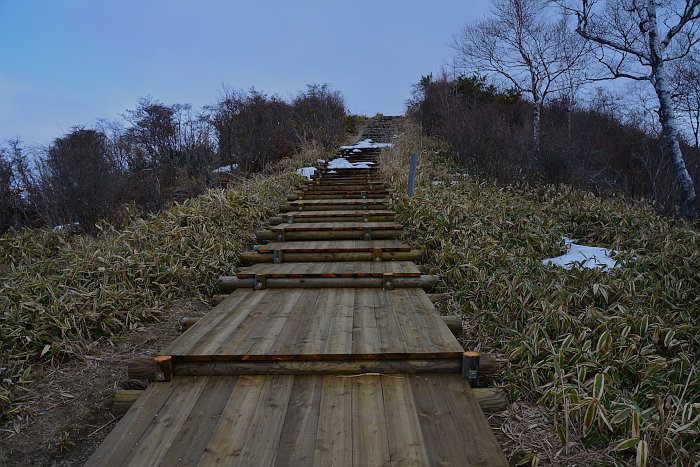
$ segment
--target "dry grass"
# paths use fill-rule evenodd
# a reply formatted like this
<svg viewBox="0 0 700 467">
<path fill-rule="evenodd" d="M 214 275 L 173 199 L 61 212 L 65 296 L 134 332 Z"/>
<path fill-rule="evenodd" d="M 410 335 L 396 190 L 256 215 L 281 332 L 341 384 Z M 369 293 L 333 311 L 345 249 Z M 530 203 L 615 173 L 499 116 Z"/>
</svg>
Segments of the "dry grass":
<svg viewBox="0 0 700 467">
<path fill-rule="evenodd" d="M 548 412 L 548 436 L 534 435 L 528 448 L 511 448 L 512 461 L 579 463 L 575 459 L 612 460 L 619 463 L 676 464 L 688 465 L 699 461 L 700 417 L 700 320 L 700 234 L 685 224 L 660 217 L 650 209 L 630 206 L 617 200 L 606 200 L 563 186 L 523 186 L 500 187 L 458 174 L 461 170 L 443 156 L 443 152 L 408 127 L 405 137 L 383 157 L 384 174 L 392 181 L 393 205 L 400 221 L 413 231 L 412 242 L 429 253 L 429 270 L 442 276 L 441 287 L 452 295 L 454 311 L 465 315 L 471 324 L 470 346 L 499 351 L 508 357 L 511 365 L 504 381 L 518 407 L 535 407 L 538 402 Z M 607 272 L 585 269 L 566 270 L 541 264 L 543 259 L 563 253 L 562 234 L 583 243 L 617 250 L 621 267 Z M 405 197 L 407 165 L 410 152 L 420 152 L 421 159 L 415 197 Z M 540 440 L 556 439 L 559 444 L 547 449 Z M 433 186 L 432 181 L 449 182 Z"/>
<path fill-rule="evenodd" d="M 300 180 L 291 169 L 307 164 L 321 154 L 316 148 L 296 158 L 285 160 L 266 174 L 246 179 L 230 189 L 214 189 L 202 196 L 185 201 L 159 213 L 141 219 L 134 214 L 125 228 L 119 231 L 103 223 L 97 238 L 42 229 L 0 236 L 0 420 L 6 436 L 18 431 L 11 422 L 27 409 L 27 389 L 36 371 L 46 365 L 54 365 L 82 354 L 95 340 L 117 340 L 126 331 L 153 320 L 178 297 L 210 295 L 219 275 L 232 273 L 242 251 L 253 239 L 253 230 L 273 213 Z"/>
</svg>

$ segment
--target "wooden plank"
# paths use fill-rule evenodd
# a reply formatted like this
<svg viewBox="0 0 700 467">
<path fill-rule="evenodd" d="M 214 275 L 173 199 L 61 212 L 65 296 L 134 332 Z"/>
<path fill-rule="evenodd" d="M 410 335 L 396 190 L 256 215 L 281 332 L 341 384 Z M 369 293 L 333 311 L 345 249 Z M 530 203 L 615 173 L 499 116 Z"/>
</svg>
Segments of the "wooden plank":
<svg viewBox="0 0 700 467">
<path fill-rule="evenodd" d="M 430 460 L 430 465 L 468 465 L 465 451 L 461 445 L 461 440 L 454 422 L 454 417 L 461 417 L 465 414 L 453 414 L 445 399 L 440 382 L 432 375 L 414 375 L 409 377 L 411 382 L 411 386 L 425 444 L 426 451 Z"/>
<path fill-rule="evenodd" d="M 222 346 L 221 353 L 228 354 L 230 348 L 232 352 L 246 355 L 261 355 L 277 353 L 278 339 L 284 328 L 294 325 L 297 321 L 304 320 L 303 315 L 296 310 L 297 304 L 305 293 L 315 301 L 314 291 L 317 295 L 317 289 L 292 289 L 288 293 L 284 294 L 271 290 L 266 291 L 278 296 L 279 300 L 274 300 L 271 312 L 265 313 L 265 319 L 257 319 L 255 325 L 247 339 L 230 346 Z M 296 338 L 295 333 L 290 338 Z M 303 310 L 305 303 L 300 306 Z"/>
<path fill-rule="evenodd" d="M 329 335 L 324 353 L 328 354 L 352 352 L 353 332 L 353 311 L 355 292 L 351 289 L 341 289 L 339 298 L 333 308 L 333 317 L 331 321 Z"/>
<path fill-rule="evenodd" d="M 396 311 L 389 301 L 388 296 L 388 292 L 380 289 L 372 289 L 373 300 L 376 320 L 379 333 L 379 348 L 381 352 L 389 352 L 396 351 L 408 353 L 408 343 L 402 331 L 400 322 Z"/>
<path fill-rule="evenodd" d="M 275 465 L 280 467 L 295 466 L 306 466 L 312 464 L 315 450 L 323 382 L 323 377 L 317 377 L 295 376 L 288 403 L 275 460 Z"/>
<path fill-rule="evenodd" d="M 352 439 L 353 451 L 352 464 L 359 466 L 371 466 L 388 465 L 391 460 L 389 448 L 389 438 L 387 432 L 387 423 L 385 415 L 381 376 L 365 375 L 350 378 L 353 384 L 352 391 Z"/>
<path fill-rule="evenodd" d="M 172 394 L 157 415 L 157 423 L 150 423 L 147 429 L 134 447 L 129 456 L 125 456 L 124 464 L 137 464 L 146 459 L 153 465 L 159 465 L 178 434 L 204 389 L 207 378 L 186 378 L 182 383 Z"/>
<path fill-rule="evenodd" d="M 205 449 L 225 407 L 236 385 L 237 376 L 205 377 L 206 382 L 200 396 L 163 459 L 161 465 L 193 465 L 197 464 Z"/>
<path fill-rule="evenodd" d="M 191 352 L 193 343 L 200 342 L 213 330 L 218 330 L 223 326 L 222 321 L 228 319 L 232 310 L 236 309 L 243 303 L 253 296 L 254 290 L 239 289 L 231 293 L 228 298 L 215 307 L 212 311 L 204 316 L 193 326 L 163 349 L 159 354 L 166 355 L 177 355 L 182 353 L 184 348 Z"/>
<path fill-rule="evenodd" d="M 274 349 L 271 345 L 267 350 L 268 353 L 294 355 L 302 353 L 300 349 L 304 333 L 308 327 L 314 328 L 318 326 L 318 321 L 319 317 L 313 312 L 321 307 L 316 306 L 321 289 L 298 289 L 300 292 L 300 298 L 291 310 L 289 315 L 274 343 Z"/>
<path fill-rule="evenodd" d="M 399 323 L 401 331 L 406 343 L 411 345 L 412 349 L 424 351 L 431 348 L 429 335 L 423 327 L 417 325 L 415 311 L 412 307 L 408 296 L 402 288 L 397 290 L 387 291 L 384 296 L 387 302 L 394 312 Z M 460 345 L 459 349 L 462 350 Z"/>
<path fill-rule="evenodd" d="M 382 378 L 382 383 L 384 399 L 384 408 L 389 439 L 390 454 L 392 465 L 429 465 L 429 459 L 426 450 L 419 418 L 417 411 L 409 378 L 391 375 Z"/>
<path fill-rule="evenodd" d="M 176 378 L 168 382 L 149 385 L 142 396 L 135 402 L 126 414 L 104 440 L 84 465 L 98 467 L 122 465 L 121 459 L 127 456 L 147 429 L 154 418 L 166 403 L 175 390 L 181 389 L 182 378 Z"/>
<path fill-rule="evenodd" d="M 289 402 L 294 379 L 293 375 L 273 375 L 264 377 L 263 388 L 248 429 L 249 436 L 245 443 L 237 461 L 238 465 L 257 465 L 266 466 L 274 463 Z"/>
<path fill-rule="evenodd" d="M 419 289 L 401 289 L 400 293 L 404 293 L 408 297 L 409 311 L 413 310 L 417 324 L 421 325 L 426 332 L 433 347 L 445 352 L 456 351 L 461 348 L 453 334 L 439 315 L 423 290 Z"/>
<path fill-rule="evenodd" d="M 314 455 L 314 466 L 322 467 L 347 464 L 353 457 L 352 422 L 352 379 L 335 376 L 324 376 L 323 381 L 318 426 Z"/>
<path fill-rule="evenodd" d="M 233 465 L 238 458 L 243 448 L 249 432 L 250 424 L 259 401 L 263 386 L 260 382 L 264 376 L 241 376 L 224 409 L 210 440 L 199 461 L 200 465 Z"/>
<path fill-rule="evenodd" d="M 478 465 L 509 466 L 508 462 L 504 455 L 479 406 L 468 383 L 458 375 L 435 375 L 430 377 L 439 382 L 442 388 L 448 408 L 453 415 L 453 419 L 460 439 L 460 444 L 465 452 L 465 459 L 469 465 Z"/>
<path fill-rule="evenodd" d="M 185 341 L 179 346 L 169 352 L 172 355 L 200 355 L 213 354 L 224 344 L 231 341 L 234 335 L 241 336 L 242 334 L 239 329 L 242 324 L 250 321 L 248 318 L 264 309 L 264 305 L 270 302 L 270 295 L 265 293 L 256 293 L 251 290 L 252 295 L 248 301 L 233 309 L 227 311 L 226 316 L 218 322 L 216 326 L 211 328 L 198 340 Z M 181 337 L 185 337 L 188 333 L 184 333 Z M 196 329 L 196 325 L 191 329 Z M 178 339 L 173 343 L 178 343 Z"/>
<path fill-rule="evenodd" d="M 309 318 L 307 327 L 298 342 L 297 354 L 322 354 L 327 345 L 330 329 L 334 314 L 333 312 L 335 304 L 341 294 L 336 290 L 323 289 L 319 293 L 315 306 L 314 312 Z"/>
<path fill-rule="evenodd" d="M 374 305 L 372 293 L 372 289 L 354 289 L 355 293 L 353 315 L 353 331 L 352 335 L 353 341 L 352 354 L 376 354 L 380 353 L 380 344 Z"/>
</svg>

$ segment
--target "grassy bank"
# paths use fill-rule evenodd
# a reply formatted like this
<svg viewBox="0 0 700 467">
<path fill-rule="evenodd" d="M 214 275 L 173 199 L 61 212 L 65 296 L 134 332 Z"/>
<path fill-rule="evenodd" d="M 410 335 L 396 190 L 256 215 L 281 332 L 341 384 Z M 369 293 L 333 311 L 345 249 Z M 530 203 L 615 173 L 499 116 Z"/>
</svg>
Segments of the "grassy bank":
<svg viewBox="0 0 700 467">
<path fill-rule="evenodd" d="M 36 230 L 0 236 L 0 390 L 0 421 L 8 421 L 23 410 L 23 391 L 41 366 L 80 354 L 80 348 L 100 339 L 115 339 L 142 322 L 155 320 L 175 298 L 189 296 L 210 296 L 219 275 L 232 273 L 241 252 L 251 242 L 253 230 L 273 213 L 300 180 L 292 169 L 314 159 L 319 154 L 308 154 L 293 160 L 288 160 L 271 174 L 252 177 L 226 190 L 214 189 L 202 196 L 185 201 L 159 213 L 142 218 L 136 215 L 121 231 L 103 223 L 99 236 L 70 235 L 64 231 Z"/>
<path fill-rule="evenodd" d="M 500 352 L 511 362 L 503 381 L 514 399 L 537 401 L 556 410 L 551 429 L 557 431 L 564 451 L 596 449 L 624 463 L 646 457 L 649 464 L 697 463 L 700 413 L 700 234 L 685 224 L 659 217 L 650 209 L 601 198 L 563 186 L 530 186 L 500 187 L 465 176 L 431 144 L 409 134 L 383 158 L 385 175 L 392 180 L 393 202 L 400 221 L 414 231 L 410 242 L 428 252 L 428 268 L 442 277 L 441 287 L 452 294 L 459 312 L 469 321 L 472 346 Z M 569 270 L 542 264 L 542 260 L 564 253 L 563 235 L 580 243 L 614 249 L 620 267 L 607 271 L 577 268 Z M 420 152 L 421 162 L 415 196 L 410 200 L 405 194 L 408 153 Z"/>
</svg>

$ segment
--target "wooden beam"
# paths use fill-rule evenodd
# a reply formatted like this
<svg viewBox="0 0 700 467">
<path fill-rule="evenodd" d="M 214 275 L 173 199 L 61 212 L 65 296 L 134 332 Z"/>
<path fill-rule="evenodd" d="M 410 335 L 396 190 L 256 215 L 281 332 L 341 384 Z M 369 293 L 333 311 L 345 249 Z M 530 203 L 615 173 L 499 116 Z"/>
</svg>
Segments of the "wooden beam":
<svg viewBox="0 0 700 467">
<path fill-rule="evenodd" d="M 285 253 L 284 258 L 284 262 L 323 262 L 346 261 L 374 261 L 375 257 L 373 252 L 363 251 L 349 252 L 295 252 Z M 380 258 L 384 261 L 416 261 L 421 259 L 423 255 L 422 250 L 412 250 L 408 251 L 383 251 Z M 253 251 L 241 252 L 241 261 L 248 263 L 273 263 L 273 255 L 269 253 L 261 253 Z"/>
<path fill-rule="evenodd" d="M 183 317 L 181 323 L 181 329 L 183 332 L 186 331 L 196 323 L 199 319 L 198 317 Z"/>
<path fill-rule="evenodd" d="M 116 392 L 114 396 L 112 401 L 111 408 L 113 412 L 117 417 L 121 416 L 126 413 L 133 404 L 141 395 L 145 391 L 141 390 L 121 390 Z"/>
<path fill-rule="evenodd" d="M 151 357 L 141 357 L 128 360 L 127 365 L 127 373 L 129 379 L 150 380 L 154 380 L 155 376 L 156 368 L 154 359 Z"/>
<path fill-rule="evenodd" d="M 437 304 L 446 300 L 449 296 L 449 294 L 441 293 L 436 293 L 432 294 L 428 294 L 429 299 L 430 299 L 433 304 Z"/>
<path fill-rule="evenodd" d="M 501 412 L 507 409 L 508 403 L 506 395 L 506 391 L 501 388 L 473 388 L 472 391 L 483 412 L 490 413 L 496 413 Z"/>
<path fill-rule="evenodd" d="M 452 333 L 456 335 L 462 332 L 462 318 L 459 316 L 440 316 Z"/>
<path fill-rule="evenodd" d="M 282 278 L 268 277 L 266 281 L 266 288 L 384 288 L 384 281 L 382 277 L 292 277 Z M 398 277 L 393 277 L 393 288 L 432 288 L 437 282 L 437 276 L 429 275 Z M 239 278 L 235 276 L 221 276 L 218 280 L 219 291 L 228 292 L 240 288 L 254 288 L 254 278 Z"/>
<path fill-rule="evenodd" d="M 344 231 L 327 229 L 329 230 L 307 231 L 284 230 L 285 240 L 291 241 L 296 240 L 361 240 L 365 239 L 363 230 L 348 230 Z M 372 230 L 372 240 L 389 239 L 393 239 L 403 233 L 403 230 L 397 229 L 391 230 Z M 266 230 L 256 232 L 256 239 L 259 241 L 272 241 L 279 240 L 279 231 L 274 231 Z"/>
<path fill-rule="evenodd" d="M 212 299 L 212 306 L 216 306 L 224 300 L 230 295 L 227 294 L 216 294 L 218 295 L 214 295 Z"/>
</svg>

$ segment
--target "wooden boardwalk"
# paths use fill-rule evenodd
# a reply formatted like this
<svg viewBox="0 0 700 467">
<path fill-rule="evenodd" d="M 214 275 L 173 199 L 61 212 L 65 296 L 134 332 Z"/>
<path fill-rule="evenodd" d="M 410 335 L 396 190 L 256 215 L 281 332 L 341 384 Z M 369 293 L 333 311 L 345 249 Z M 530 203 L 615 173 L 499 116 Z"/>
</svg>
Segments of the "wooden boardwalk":
<svg viewBox="0 0 700 467">
<path fill-rule="evenodd" d="M 241 258 L 253 264 L 233 276 L 219 280 L 222 287 L 231 289 L 229 296 L 156 356 L 163 381 L 151 384 L 90 458 L 87 465 L 313 465 L 317 466 L 436 465 L 508 465 L 467 382 L 460 376 L 463 350 L 421 287 L 434 283 L 434 277 L 422 275 L 412 260 L 421 255 L 396 238 L 403 230 L 387 207 L 386 192 L 376 177 L 376 164 L 370 169 L 322 171 L 300 190 L 298 199 L 289 203 L 268 231 L 258 233 L 261 244 Z M 377 150 L 344 151 L 348 162 L 377 162 Z"/>
</svg>

